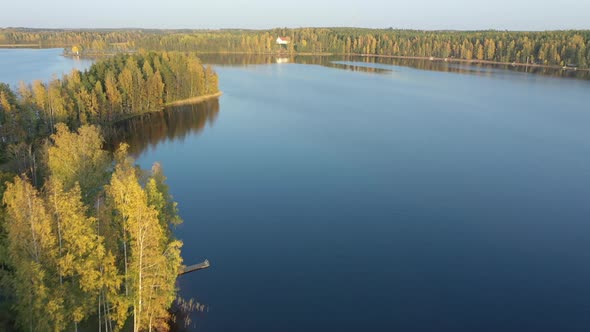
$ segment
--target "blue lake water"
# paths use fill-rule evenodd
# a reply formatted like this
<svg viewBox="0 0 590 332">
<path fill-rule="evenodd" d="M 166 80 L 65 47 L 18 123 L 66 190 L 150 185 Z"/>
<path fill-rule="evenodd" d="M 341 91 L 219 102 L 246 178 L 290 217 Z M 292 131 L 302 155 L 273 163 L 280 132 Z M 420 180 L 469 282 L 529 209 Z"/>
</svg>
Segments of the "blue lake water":
<svg viewBox="0 0 590 332">
<path fill-rule="evenodd" d="M 58 77 L 68 73 L 73 69 L 83 70 L 89 68 L 93 61 L 86 59 L 79 59 L 61 56 L 64 50 L 60 48 L 48 49 L 0 49 L 0 82 L 7 83 L 15 90 L 20 82 L 30 83 L 35 80 L 49 81 L 54 76 Z"/>
<path fill-rule="evenodd" d="M 505 70 L 430 71 L 384 63 L 344 62 L 320 65 L 295 63 L 251 65 L 216 65 L 224 95 L 218 101 L 149 115 L 128 126 L 131 148 L 144 168 L 161 161 L 185 222 L 174 232 L 184 241 L 183 256 L 187 265 L 209 258 L 212 268 L 179 277 L 180 294 L 206 304 L 208 312 L 198 315 L 192 329 L 202 331 L 588 331 L 590 324 L 590 114 L 587 97 L 590 93 L 590 81 L 549 77 Z"/>
<path fill-rule="evenodd" d="M 223 92 L 214 120 L 178 140 L 164 139 L 142 151 L 139 160 L 146 168 L 154 161 L 162 161 L 186 223 L 176 232 L 184 242 L 183 254 L 188 264 L 209 257 L 213 268 L 179 278 L 182 294 L 207 304 L 210 311 L 197 319 L 197 330 L 214 331 L 586 331 L 590 325 L 590 113 L 586 97 L 590 92 L 589 81 L 559 79 L 502 70 L 473 75 L 421 70 L 397 66 L 345 63 L 348 67 L 374 66 L 386 71 L 366 72 L 297 64 L 217 67 Z"/>
</svg>

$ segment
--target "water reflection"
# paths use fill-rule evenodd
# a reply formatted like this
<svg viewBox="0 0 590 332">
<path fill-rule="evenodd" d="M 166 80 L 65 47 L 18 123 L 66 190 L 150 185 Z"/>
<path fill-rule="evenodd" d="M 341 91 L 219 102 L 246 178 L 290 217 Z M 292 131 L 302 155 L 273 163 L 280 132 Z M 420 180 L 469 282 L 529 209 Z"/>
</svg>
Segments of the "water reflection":
<svg viewBox="0 0 590 332">
<path fill-rule="evenodd" d="M 113 130 L 105 134 L 107 138 L 107 144 L 112 150 L 124 141 L 129 144 L 129 153 L 133 156 L 137 157 L 148 148 L 153 148 L 162 142 L 171 140 L 182 141 L 186 136 L 201 132 L 208 124 L 211 125 L 215 122 L 219 111 L 219 100 L 215 99 L 197 104 L 169 107 L 160 112 L 149 113 L 116 123 Z"/>
<path fill-rule="evenodd" d="M 367 73 L 386 73 L 391 72 L 391 68 L 382 68 L 366 65 L 388 65 L 408 67 L 424 70 L 488 76 L 504 73 L 516 72 L 557 77 L 564 77 L 583 79 L 590 79 L 590 71 L 566 70 L 537 67 L 522 67 L 509 65 L 473 64 L 439 61 L 433 61 L 426 59 L 399 59 L 380 57 L 346 56 L 317 56 L 305 55 L 287 56 L 240 54 L 199 54 L 204 63 L 220 66 L 242 66 L 268 64 L 282 64 L 291 63 L 326 66 L 327 67 Z"/>
<path fill-rule="evenodd" d="M 204 53 L 199 55 L 200 60 L 201 59 L 203 63 L 208 64 L 219 66 L 233 66 L 231 67 L 240 66 L 256 65 L 267 64 L 272 64 L 276 63 L 277 58 L 286 59 L 290 62 L 294 62 L 294 57 L 284 57 L 282 56 L 278 57 L 271 55 L 242 54 L 216 54 Z"/>
<path fill-rule="evenodd" d="M 336 60 L 340 62 L 352 62 L 370 64 L 402 66 L 424 70 L 457 73 L 487 76 L 491 76 L 513 72 L 567 78 L 590 79 L 590 71 L 567 70 L 539 67 L 513 66 L 508 64 L 504 65 L 480 64 L 473 64 L 453 62 L 435 61 L 424 59 L 401 59 L 374 57 L 366 57 L 352 56 L 350 57 L 343 57 L 343 60 Z"/>
<path fill-rule="evenodd" d="M 311 65 L 319 65 L 327 67 L 359 72 L 372 73 L 390 73 L 390 69 L 367 67 L 344 63 L 339 63 L 344 60 L 350 60 L 350 57 L 334 56 L 317 56 L 299 55 L 295 56 L 277 55 L 262 55 L 240 54 L 200 54 L 199 56 L 204 63 L 219 66 L 244 66 L 270 64 L 287 64 L 291 63 Z"/>
<path fill-rule="evenodd" d="M 365 66 L 361 66 L 351 63 L 335 61 L 336 62 L 331 62 L 326 64 L 322 64 L 322 65 L 333 68 L 342 69 L 355 72 L 373 73 L 378 74 L 383 74 L 390 73 L 394 70 L 383 68 Z"/>
</svg>

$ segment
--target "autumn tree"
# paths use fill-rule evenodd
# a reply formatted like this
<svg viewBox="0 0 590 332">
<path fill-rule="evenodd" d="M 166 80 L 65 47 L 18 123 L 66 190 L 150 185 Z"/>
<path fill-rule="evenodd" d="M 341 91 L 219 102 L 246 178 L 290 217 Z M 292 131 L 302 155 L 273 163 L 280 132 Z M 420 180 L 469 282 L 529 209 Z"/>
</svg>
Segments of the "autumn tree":
<svg viewBox="0 0 590 332">
<path fill-rule="evenodd" d="M 108 167 L 110 160 L 107 152 L 102 149 L 103 139 L 98 129 L 93 126 L 82 126 L 75 132 L 70 132 L 66 125 L 59 123 L 56 127 L 56 133 L 51 136 L 53 143 L 48 150 L 48 158 L 47 163 L 51 175 L 63 185 L 66 190 L 72 189 L 78 183 L 81 191 L 82 197 L 85 202 L 92 202 L 105 181 L 108 174 Z"/>
<path fill-rule="evenodd" d="M 26 178 L 14 177 L 14 183 L 8 184 L 4 196 L 3 201 L 6 206 L 6 218 L 5 223 L 7 252 L 10 263 L 14 270 L 14 292 L 16 300 L 15 306 L 17 324 L 23 329 L 29 331 L 60 331 L 66 328 L 66 318 L 64 314 L 64 294 L 54 276 L 58 274 L 56 260 L 58 248 L 57 242 L 52 230 L 52 222 L 51 217 L 37 191 Z"/>
<path fill-rule="evenodd" d="M 87 208 L 83 202 L 80 188 L 77 183 L 69 190 L 65 190 L 61 181 L 55 178 L 51 178 L 46 184 L 44 190 L 46 206 L 52 220 L 54 236 L 57 240 L 57 248 L 56 259 L 60 293 L 64 294 L 63 305 L 63 314 L 66 320 L 76 326 L 82 321 L 97 312 L 97 304 L 103 290 L 113 284 L 117 286 L 117 275 L 112 254 L 108 253 L 103 244 L 103 238 L 96 233 L 96 218 L 88 216 Z"/>
<path fill-rule="evenodd" d="M 113 203 L 113 207 L 119 218 L 125 251 L 125 282 L 132 309 L 134 331 L 147 330 L 164 326 L 168 318 L 167 309 L 175 298 L 175 280 L 182 262 L 180 255 L 181 242 L 173 240 L 169 237 L 158 218 L 158 210 L 149 204 L 148 195 L 139 183 L 136 170 L 131 159 L 126 154 L 126 146 L 118 152 L 118 161 L 107 191 Z"/>
<path fill-rule="evenodd" d="M 166 179 L 161 166 L 159 163 L 155 163 L 152 167 L 150 176 L 148 179 L 146 186 L 146 191 L 148 199 L 148 203 L 158 211 L 158 218 L 163 229 L 169 231 L 171 226 L 176 226 L 182 223 L 182 220 L 179 215 L 177 203 L 173 199 L 169 191 L 169 187 L 166 183 Z"/>
</svg>

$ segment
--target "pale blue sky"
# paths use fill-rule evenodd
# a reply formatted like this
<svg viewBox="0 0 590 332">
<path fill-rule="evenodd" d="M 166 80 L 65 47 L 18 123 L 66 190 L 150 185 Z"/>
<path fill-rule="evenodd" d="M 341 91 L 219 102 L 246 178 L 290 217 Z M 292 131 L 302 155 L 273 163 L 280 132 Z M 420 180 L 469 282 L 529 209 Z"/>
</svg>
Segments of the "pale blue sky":
<svg viewBox="0 0 590 332">
<path fill-rule="evenodd" d="M 384 28 L 389 27 L 423 29 L 486 29 L 535 30 L 558 29 L 590 29 L 590 0 L 496 0 L 490 1 L 454 0 L 389 1 L 385 0 L 340 1 L 334 0 L 297 0 L 293 1 L 269 0 L 104 0 L 97 1 L 45 0 L 6 0 L 0 7 L 0 27 L 16 26 L 58 28 L 105 28 L 130 27 L 153 28 L 257 28 L 319 26 L 351 26 Z"/>
</svg>

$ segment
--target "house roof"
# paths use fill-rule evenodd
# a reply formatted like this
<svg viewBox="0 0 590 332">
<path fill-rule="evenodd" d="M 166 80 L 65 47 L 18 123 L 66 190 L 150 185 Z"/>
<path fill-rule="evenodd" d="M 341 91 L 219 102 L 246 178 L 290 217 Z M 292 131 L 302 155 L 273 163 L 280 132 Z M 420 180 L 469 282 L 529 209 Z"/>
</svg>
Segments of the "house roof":
<svg viewBox="0 0 590 332">
<path fill-rule="evenodd" d="M 290 37 L 278 37 L 279 39 L 284 40 L 290 40 Z"/>
</svg>

